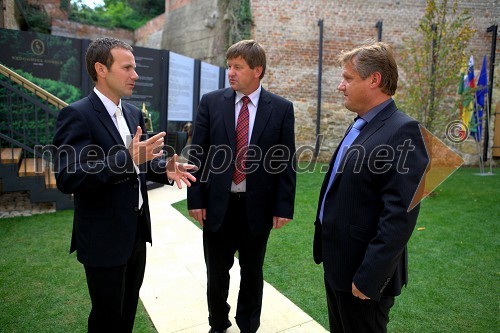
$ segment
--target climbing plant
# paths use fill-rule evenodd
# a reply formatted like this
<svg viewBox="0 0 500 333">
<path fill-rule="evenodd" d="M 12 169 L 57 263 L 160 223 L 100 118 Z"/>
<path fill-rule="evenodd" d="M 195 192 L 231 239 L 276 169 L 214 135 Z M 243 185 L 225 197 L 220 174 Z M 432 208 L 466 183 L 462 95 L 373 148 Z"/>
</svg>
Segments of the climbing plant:
<svg viewBox="0 0 500 333">
<path fill-rule="evenodd" d="M 21 22 L 21 30 L 38 32 L 50 34 L 51 28 L 51 19 L 41 6 L 35 3 L 28 2 L 27 0 L 20 0 L 16 3 L 22 15 L 23 19 Z"/>
<path fill-rule="evenodd" d="M 252 17 L 250 0 L 223 0 L 225 9 L 225 17 L 228 24 L 227 29 L 227 45 L 229 46 L 240 40 L 247 39 L 251 39 L 251 28 L 253 24 L 253 19 Z"/>
<path fill-rule="evenodd" d="M 404 110 L 419 121 L 430 131 L 443 133 L 447 123 L 458 117 L 458 105 L 459 101 L 457 90 L 461 68 L 466 62 L 465 50 L 475 31 L 471 26 L 471 18 L 466 10 L 458 12 L 456 0 L 450 6 L 447 0 L 443 0 L 439 3 L 435 0 L 427 0 L 425 12 L 414 35 L 404 41 L 404 47 L 399 64 L 405 71 L 401 81 L 403 88 L 399 103 Z"/>
</svg>

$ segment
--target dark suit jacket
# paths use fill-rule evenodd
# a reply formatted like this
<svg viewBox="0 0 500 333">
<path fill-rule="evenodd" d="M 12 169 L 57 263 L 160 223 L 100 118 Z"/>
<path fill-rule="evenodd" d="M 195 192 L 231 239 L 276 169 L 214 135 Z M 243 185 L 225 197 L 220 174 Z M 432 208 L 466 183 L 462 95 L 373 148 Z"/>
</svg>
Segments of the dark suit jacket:
<svg viewBox="0 0 500 333">
<path fill-rule="evenodd" d="M 88 96 L 62 109 L 58 116 L 54 144 L 57 148 L 55 159 L 56 180 L 58 188 L 64 193 L 74 193 L 74 220 L 70 252 L 77 251 L 77 259 L 87 266 L 106 267 L 124 264 L 132 253 L 138 222 L 138 179 L 130 154 L 124 146 L 120 135 L 112 119 L 97 95 L 93 92 Z M 146 233 L 146 241 L 151 242 L 151 228 L 146 183 L 146 179 L 167 184 L 164 161 L 156 160 L 140 166 L 141 191 L 144 201 L 142 206 Z M 146 133 L 143 115 L 136 107 L 122 101 L 122 110 L 130 130 L 133 135 L 138 124 L 142 127 L 143 133 Z"/>
<path fill-rule="evenodd" d="M 337 174 L 330 190 L 326 195 L 322 225 L 317 215 L 315 223 L 316 227 L 314 241 L 314 258 L 316 263 L 323 262 L 326 281 L 336 290 L 350 292 L 352 282 L 368 297 L 377 300 L 383 295 L 395 296 L 400 294 L 402 286 L 407 283 L 407 260 L 406 245 L 415 226 L 419 210 L 418 206 L 409 212 L 407 211 L 428 164 L 428 158 L 418 123 L 397 109 L 393 101 L 371 120 L 361 132 L 345 155 L 343 172 Z M 325 178 L 320 194 L 318 209 L 318 214 L 330 175 L 330 169 Z M 357 152 L 351 153 L 357 148 Z"/>
<path fill-rule="evenodd" d="M 295 157 L 294 114 L 293 105 L 290 101 L 262 89 L 248 152 L 247 166 L 251 171 L 247 172 L 247 215 L 251 228 L 255 233 L 271 229 L 273 216 L 293 218 L 296 179 L 295 174 Z M 205 94 L 200 101 L 191 144 L 190 160 L 200 168 L 195 175 L 199 180 L 188 189 L 188 209 L 207 208 L 207 218 L 205 226 L 216 232 L 221 226 L 228 206 L 233 173 L 235 166 L 235 93 L 230 87 Z"/>
</svg>

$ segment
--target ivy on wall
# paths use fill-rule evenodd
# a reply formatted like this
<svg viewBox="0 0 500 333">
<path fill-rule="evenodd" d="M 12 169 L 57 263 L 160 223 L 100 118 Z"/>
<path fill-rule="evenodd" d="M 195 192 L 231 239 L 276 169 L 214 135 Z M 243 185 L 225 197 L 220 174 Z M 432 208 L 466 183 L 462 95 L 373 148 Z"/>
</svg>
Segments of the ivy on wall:
<svg viewBox="0 0 500 333">
<path fill-rule="evenodd" d="M 51 20 L 47 13 L 38 5 L 29 3 L 25 0 L 16 0 L 16 5 L 21 13 L 24 20 L 21 23 L 21 30 L 28 31 L 32 31 L 50 34 L 51 28 Z"/>
<path fill-rule="evenodd" d="M 247 39 L 251 39 L 251 28 L 253 24 L 253 19 L 252 17 L 250 0 L 222 0 L 225 2 L 224 6 L 226 9 L 225 20 L 228 24 L 227 31 L 227 42 L 228 46 L 229 46 L 241 40 Z"/>
</svg>

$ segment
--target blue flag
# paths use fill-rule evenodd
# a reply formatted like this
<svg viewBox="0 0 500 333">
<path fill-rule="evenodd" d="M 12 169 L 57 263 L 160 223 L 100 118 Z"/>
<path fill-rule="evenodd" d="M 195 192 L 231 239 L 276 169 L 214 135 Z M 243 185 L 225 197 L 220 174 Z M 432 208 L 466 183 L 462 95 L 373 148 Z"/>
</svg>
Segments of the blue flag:
<svg viewBox="0 0 500 333">
<path fill-rule="evenodd" d="M 487 59 L 485 54 L 483 61 L 479 77 L 477 81 L 476 88 L 476 103 L 474 103 L 474 110 L 472 123 L 471 130 L 471 134 L 477 142 L 481 141 L 482 135 L 482 123 L 484 111 L 485 103 L 485 96 L 487 93 Z"/>
</svg>

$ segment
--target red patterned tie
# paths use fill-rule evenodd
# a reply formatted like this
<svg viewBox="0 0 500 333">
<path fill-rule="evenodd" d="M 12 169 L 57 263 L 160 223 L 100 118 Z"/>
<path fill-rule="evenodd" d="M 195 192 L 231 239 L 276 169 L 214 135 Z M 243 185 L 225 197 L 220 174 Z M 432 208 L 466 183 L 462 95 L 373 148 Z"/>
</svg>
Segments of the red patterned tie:
<svg viewBox="0 0 500 333">
<path fill-rule="evenodd" d="M 245 167 L 245 162 L 248 145 L 249 123 L 249 115 L 248 104 L 250 100 L 246 95 L 242 97 L 243 104 L 240 110 L 237 123 L 236 132 L 236 166 L 235 171 L 232 178 L 234 183 L 237 184 L 241 183 L 246 177 L 246 175 L 244 171 Z"/>
</svg>

